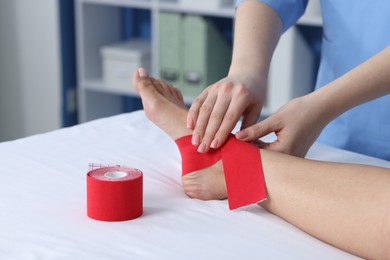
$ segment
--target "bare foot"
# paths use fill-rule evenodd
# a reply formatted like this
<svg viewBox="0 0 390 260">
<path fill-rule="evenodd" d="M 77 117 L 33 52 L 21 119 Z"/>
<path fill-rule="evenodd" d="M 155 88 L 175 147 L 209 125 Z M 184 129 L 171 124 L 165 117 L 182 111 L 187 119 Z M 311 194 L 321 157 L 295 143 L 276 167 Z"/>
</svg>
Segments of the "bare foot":
<svg viewBox="0 0 390 260">
<path fill-rule="evenodd" d="M 141 68 L 133 74 L 133 86 L 140 95 L 142 100 L 144 111 L 148 119 L 151 121 L 168 134 L 171 138 L 175 140 L 183 136 L 192 134 L 192 131 L 181 127 L 182 118 L 186 117 L 187 111 L 182 96 L 179 90 L 168 84 L 163 81 L 160 81 L 148 76 L 146 70 Z"/>
<path fill-rule="evenodd" d="M 163 81 L 149 77 L 145 69 L 141 68 L 133 74 L 133 88 L 140 94 L 146 116 L 150 120 L 169 135 L 174 140 L 183 136 L 192 134 L 192 131 L 186 127 L 186 119 L 188 111 L 185 106 L 182 95 L 178 89 Z M 219 199 L 223 199 L 227 197 L 225 181 L 223 172 L 222 161 L 220 161 L 210 167 L 185 175 L 182 179 L 183 188 L 186 194 L 190 197 L 204 200 Z"/>
</svg>

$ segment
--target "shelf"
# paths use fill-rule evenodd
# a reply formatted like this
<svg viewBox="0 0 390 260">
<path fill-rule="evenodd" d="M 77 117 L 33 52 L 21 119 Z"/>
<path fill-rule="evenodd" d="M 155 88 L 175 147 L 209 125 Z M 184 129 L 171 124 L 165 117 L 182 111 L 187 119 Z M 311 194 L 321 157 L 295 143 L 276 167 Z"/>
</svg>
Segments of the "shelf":
<svg viewBox="0 0 390 260">
<path fill-rule="evenodd" d="M 182 13 L 195 14 L 220 17 L 233 18 L 235 14 L 235 12 L 234 7 L 221 7 L 218 9 L 209 9 L 198 7 L 192 7 L 184 5 L 181 5 L 174 2 L 162 2 L 158 4 L 158 6 L 159 10 L 163 11 L 172 12 L 178 12 Z"/>
<path fill-rule="evenodd" d="M 322 18 L 321 16 L 311 16 L 305 15 L 301 17 L 297 22 L 298 25 L 315 26 L 321 27 L 323 23 Z"/>
<path fill-rule="evenodd" d="M 82 86 L 87 90 L 105 93 L 113 94 L 130 96 L 135 97 L 139 97 L 138 93 L 134 90 L 130 84 L 129 85 L 129 89 L 127 90 L 117 88 L 113 87 L 107 87 L 102 80 L 103 79 L 94 79 L 92 80 L 86 80 L 82 82 Z"/>
<path fill-rule="evenodd" d="M 227 22 L 235 17 L 235 10 L 234 5 L 224 5 L 220 7 L 214 6 L 203 7 L 197 2 L 188 2 L 191 4 L 184 4 L 177 0 L 76 0 L 76 11 L 77 47 L 79 86 L 78 92 L 79 106 L 79 117 L 81 122 L 87 121 L 102 117 L 121 113 L 123 109 L 122 104 L 123 97 L 139 97 L 138 93 L 132 89 L 130 81 L 128 88 L 106 86 L 103 79 L 101 48 L 119 41 L 123 41 L 123 8 L 145 9 L 150 11 L 151 57 L 150 74 L 158 77 L 159 67 L 159 23 L 160 12 L 167 12 L 226 18 Z M 295 96 L 302 89 L 306 88 L 307 82 L 298 82 L 296 78 L 308 71 L 305 66 L 309 66 L 312 58 L 304 55 L 307 51 L 304 43 L 299 38 L 299 34 L 295 32 L 296 28 L 293 27 L 284 34 L 279 42 L 278 47 L 273 59 L 277 65 L 271 65 L 270 88 L 267 95 L 267 104 L 262 111 L 262 115 L 268 115 L 275 111 L 280 105 Z M 298 25 L 322 27 L 322 18 L 308 14 L 297 21 Z M 184 102 L 189 105 L 194 101 L 195 97 L 185 96 Z M 299 64 L 294 61 L 308 60 Z M 298 85 L 298 89 L 292 87 Z"/>
<path fill-rule="evenodd" d="M 106 87 L 103 82 L 102 79 L 93 79 L 91 80 L 86 80 L 81 84 L 82 86 L 85 90 L 97 92 L 102 93 L 113 94 L 126 96 L 135 97 L 139 97 L 139 95 L 129 84 L 129 89 L 127 90 L 111 87 Z M 191 104 L 195 98 L 196 97 L 183 97 L 186 104 Z"/>
<path fill-rule="evenodd" d="M 123 7 L 136 8 L 147 9 L 151 9 L 152 5 L 152 0 L 134 0 L 130 1 L 126 0 L 79 0 L 80 2 L 90 4 L 95 4 L 112 6 Z"/>
<path fill-rule="evenodd" d="M 211 9 L 203 8 L 196 6 L 193 7 L 185 5 L 180 5 L 177 1 L 171 0 L 160 1 L 152 0 L 131 0 L 133 1 L 125 0 L 80 0 L 80 2 L 91 4 L 96 4 L 113 6 L 124 7 L 129 7 L 147 9 L 152 9 L 153 4 L 157 2 L 157 8 L 162 11 L 166 11 L 205 15 L 230 18 L 234 18 L 235 14 L 234 6 L 223 6 L 217 9 Z M 315 17 L 306 15 L 304 15 L 298 20 L 297 24 L 301 25 L 316 26 L 322 26 L 322 16 Z"/>
</svg>

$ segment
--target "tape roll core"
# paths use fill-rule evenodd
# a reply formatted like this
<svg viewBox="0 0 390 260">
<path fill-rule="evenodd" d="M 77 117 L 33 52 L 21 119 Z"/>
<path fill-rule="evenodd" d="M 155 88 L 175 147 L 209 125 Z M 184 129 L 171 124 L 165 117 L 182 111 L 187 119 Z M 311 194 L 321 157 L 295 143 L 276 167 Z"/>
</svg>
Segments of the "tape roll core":
<svg viewBox="0 0 390 260">
<path fill-rule="evenodd" d="M 126 177 L 128 174 L 126 172 L 122 171 L 109 171 L 111 172 L 107 172 L 103 175 L 106 177 L 112 179 L 117 179 Z"/>
</svg>

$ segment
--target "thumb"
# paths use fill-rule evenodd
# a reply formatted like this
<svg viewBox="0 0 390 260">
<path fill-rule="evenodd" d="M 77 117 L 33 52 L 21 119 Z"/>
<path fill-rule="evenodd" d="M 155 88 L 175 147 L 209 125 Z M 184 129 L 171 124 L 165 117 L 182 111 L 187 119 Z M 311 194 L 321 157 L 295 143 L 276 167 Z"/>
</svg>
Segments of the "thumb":
<svg viewBox="0 0 390 260">
<path fill-rule="evenodd" d="M 240 131 L 235 134 L 236 138 L 242 141 L 254 141 L 270 133 L 275 131 L 276 129 L 272 127 L 272 118 L 270 117 L 256 124 L 244 129 Z"/>
<path fill-rule="evenodd" d="M 276 140 L 268 144 L 268 146 L 263 149 L 266 149 L 272 151 L 283 153 L 287 153 L 285 151 L 285 146 L 283 142 L 282 142 L 278 139 L 276 139 Z"/>
</svg>

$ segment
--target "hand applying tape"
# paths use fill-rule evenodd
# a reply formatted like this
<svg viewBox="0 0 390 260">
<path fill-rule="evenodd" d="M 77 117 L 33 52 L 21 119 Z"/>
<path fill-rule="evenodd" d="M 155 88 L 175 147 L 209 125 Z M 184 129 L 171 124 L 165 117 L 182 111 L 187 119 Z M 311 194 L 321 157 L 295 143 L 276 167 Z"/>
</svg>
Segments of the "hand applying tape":
<svg viewBox="0 0 390 260">
<path fill-rule="evenodd" d="M 182 172 L 183 176 L 187 174 L 210 166 L 222 159 L 228 196 L 229 208 L 232 210 L 244 206 L 263 201 L 267 198 L 264 178 L 259 149 L 255 146 L 248 143 L 239 141 L 231 134 L 224 146 L 219 149 L 210 151 L 204 154 L 198 153 L 196 147 L 191 144 L 192 135 L 187 135 L 176 140 L 182 159 Z"/>
</svg>

